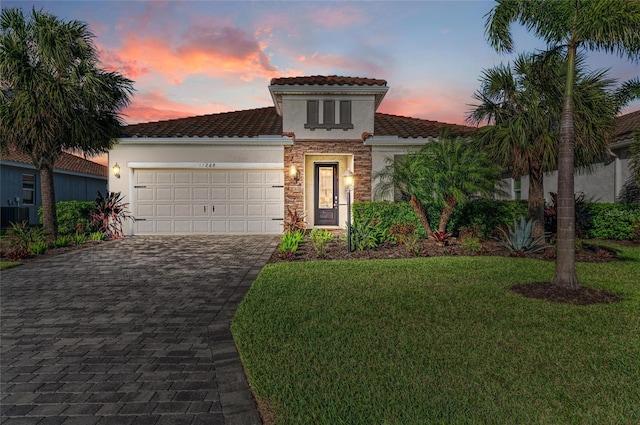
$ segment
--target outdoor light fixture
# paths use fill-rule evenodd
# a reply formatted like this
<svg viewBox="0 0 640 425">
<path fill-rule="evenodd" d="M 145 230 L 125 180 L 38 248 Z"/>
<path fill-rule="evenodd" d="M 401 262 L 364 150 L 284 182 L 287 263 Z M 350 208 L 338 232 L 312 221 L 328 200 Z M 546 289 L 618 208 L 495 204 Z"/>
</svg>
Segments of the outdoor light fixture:
<svg viewBox="0 0 640 425">
<path fill-rule="evenodd" d="M 352 251 L 351 224 L 351 194 L 353 190 L 354 186 L 354 173 L 349 169 L 343 174 L 343 176 L 347 199 L 347 233 L 348 251 L 351 252 Z"/>
<path fill-rule="evenodd" d="M 120 166 L 116 163 L 113 167 L 112 169 L 115 177 L 118 178 L 120 178 Z"/>
<path fill-rule="evenodd" d="M 296 183 L 298 183 L 299 179 L 299 174 L 298 170 L 295 165 L 292 165 L 290 168 L 289 173 L 292 180 Z"/>
</svg>

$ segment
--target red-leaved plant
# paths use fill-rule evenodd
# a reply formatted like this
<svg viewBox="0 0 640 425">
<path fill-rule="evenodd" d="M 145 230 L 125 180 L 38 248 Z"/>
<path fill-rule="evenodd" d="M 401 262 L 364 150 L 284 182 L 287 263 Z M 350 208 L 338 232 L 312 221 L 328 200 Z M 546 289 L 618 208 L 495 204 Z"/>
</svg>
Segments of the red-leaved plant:
<svg viewBox="0 0 640 425">
<path fill-rule="evenodd" d="M 443 245 L 447 244 L 447 242 L 451 234 L 450 232 L 438 231 L 434 232 L 432 236 L 436 243 L 443 246 Z"/>
<path fill-rule="evenodd" d="M 122 226 L 125 219 L 130 219 L 134 220 L 127 208 L 129 204 L 123 202 L 124 196 L 119 192 L 108 192 L 105 198 L 98 190 L 98 196 L 96 199 L 96 205 L 94 211 L 91 215 L 92 223 L 98 226 L 100 232 L 104 234 L 106 238 L 113 239 L 121 238 L 125 237 Z"/>
</svg>

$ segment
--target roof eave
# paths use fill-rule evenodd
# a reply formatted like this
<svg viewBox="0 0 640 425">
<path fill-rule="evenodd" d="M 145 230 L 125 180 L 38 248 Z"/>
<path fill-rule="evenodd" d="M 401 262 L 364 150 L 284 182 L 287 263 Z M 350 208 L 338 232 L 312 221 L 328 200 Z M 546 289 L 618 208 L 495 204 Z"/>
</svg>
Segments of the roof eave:
<svg viewBox="0 0 640 425">
<path fill-rule="evenodd" d="M 124 137 L 119 139 L 119 144 L 134 145 L 148 145 L 152 144 L 165 145 L 177 144 L 182 145 L 237 145 L 264 146 L 284 146 L 293 144 L 293 137 L 277 135 L 261 135 L 257 137 Z"/>
</svg>

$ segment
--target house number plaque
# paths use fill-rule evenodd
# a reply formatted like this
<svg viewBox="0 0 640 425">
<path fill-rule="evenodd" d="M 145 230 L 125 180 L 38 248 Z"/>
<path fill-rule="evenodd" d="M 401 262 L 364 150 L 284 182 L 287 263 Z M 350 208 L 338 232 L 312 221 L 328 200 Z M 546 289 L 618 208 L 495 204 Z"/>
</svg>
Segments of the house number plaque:
<svg viewBox="0 0 640 425">
<path fill-rule="evenodd" d="M 213 168 L 217 165 L 214 163 L 200 163 L 199 166 L 201 168 Z"/>
</svg>

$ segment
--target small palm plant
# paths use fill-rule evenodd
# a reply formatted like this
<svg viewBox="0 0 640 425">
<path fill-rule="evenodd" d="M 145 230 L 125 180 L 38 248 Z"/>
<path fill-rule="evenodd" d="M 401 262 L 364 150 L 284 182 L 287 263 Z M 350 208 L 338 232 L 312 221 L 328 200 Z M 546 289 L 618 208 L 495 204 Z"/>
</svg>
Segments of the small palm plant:
<svg viewBox="0 0 640 425">
<path fill-rule="evenodd" d="M 534 219 L 525 220 L 525 216 L 521 216 L 519 222 L 514 219 L 513 227 L 508 227 L 508 233 L 501 229 L 500 230 L 504 237 L 501 244 L 511 252 L 517 255 L 524 255 L 538 252 L 544 250 L 549 247 L 544 242 L 544 236 L 534 237 L 532 236 L 534 225 Z"/>
</svg>

